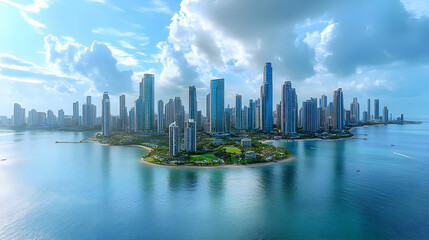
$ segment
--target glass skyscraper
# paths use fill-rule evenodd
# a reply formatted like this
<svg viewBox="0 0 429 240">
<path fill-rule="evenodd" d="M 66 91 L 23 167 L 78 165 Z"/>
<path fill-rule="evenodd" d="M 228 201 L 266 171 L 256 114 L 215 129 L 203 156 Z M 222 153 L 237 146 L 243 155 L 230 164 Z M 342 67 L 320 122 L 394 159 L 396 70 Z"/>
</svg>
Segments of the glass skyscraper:
<svg viewBox="0 0 429 240">
<path fill-rule="evenodd" d="M 273 130 L 273 95 L 272 74 L 272 70 L 271 63 L 266 63 L 264 69 L 264 75 L 263 84 L 261 87 L 261 95 L 262 125 L 262 130 L 267 133 L 271 133 Z"/>
<path fill-rule="evenodd" d="M 189 119 L 193 119 L 196 123 L 197 117 L 197 99 L 196 90 L 195 86 L 189 86 Z"/>
<path fill-rule="evenodd" d="M 242 96 L 237 94 L 236 97 L 235 115 L 235 128 L 238 129 L 242 129 L 242 110 Z"/>
<path fill-rule="evenodd" d="M 143 126 L 144 130 L 153 130 L 154 128 L 155 115 L 154 90 L 154 81 L 155 77 L 154 74 L 144 74 L 144 78 L 142 79 L 141 90 L 142 94 L 143 92 L 144 110 L 144 121 Z"/>
<path fill-rule="evenodd" d="M 344 110 L 343 93 L 342 88 L 338 88 L 338 89 L 334 91 L 333 102 L 333 127 L 335 130 L 342 131 L 344 128 Z"/>
<path fill-rule="evenodd" d="M 111 130 L 111 121 L 110 104 L 110 100 L 109 96 L 107 92 L 105 92 L 103 93 L 102 104 L 102 119 L 101 117 L 102 124 L 101 122 L 102 128 L 102 132 L 103 136 L 110 136 Z"/>
<path fill-rule="evenodd" d="M 224 128 L 225 123 L 224 112 L 224 79 L 213 79 L 210 83 L 210 132 L 214 133 L 219 132 L 224 132 L 225 126 Z"/>
<path fill-rule="evenodd" d="M 294 87 L 293 89 L 290 81 L 286 81 L 283 85 L 282 89 L 281 102 L 281 131 L 285 134 L 296 133 L 297 125 L 297 113 L 298 109 L 297 102 L 297 97 L 296 92 Z"/>
</svg>

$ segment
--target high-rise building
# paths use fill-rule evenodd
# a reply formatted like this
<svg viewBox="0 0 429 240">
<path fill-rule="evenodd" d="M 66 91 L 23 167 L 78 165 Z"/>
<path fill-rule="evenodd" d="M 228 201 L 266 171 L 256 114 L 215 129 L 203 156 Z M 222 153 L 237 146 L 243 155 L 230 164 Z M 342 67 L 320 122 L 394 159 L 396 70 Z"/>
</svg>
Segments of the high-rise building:
<svg viewBox="0 0 429 240">
<path fill-rule="evenodd" d="M 77 101 L 73 103 L 73 112 L 72 121 L 72 125 L 75 127 L 79 125 L 80 125 L 79 107 L 79 102 Z"/>
<path fill-rule="evenodd" d="M 135 109 L 136 108 L 132 107 L 129 112 L 129 115 L 128 120 L 129 118 L 128 125 L 130 130 L 132 131 L 136 131 L 136 124 L 135 113 Z"/>
<path fill-rule="evenodd" d="M 248 129 L 248 107 L 246 106 L 244 106 L 242 110 L 242 114 L 241 112 L 242 117 L 242 121 L 241 125 L 242 129 Z"/>
<path fill-rule="evenodd" d="M 13 122 L 13 126 L 16 127 L 23 127 L 25 124 L 25 108 L 21 108 L 21 105 L 17 103 L 15 103 L 14 106 Z"/>
<path fill-rule="evenodd" d="M 185 150 L 189 152 L 194 152 L 197 150 L 196 133 L 197 135 L 196 127 L 196 123 L 193 118 L 188 120 L 190 121 L 186 121 L 185 124 L 184 134 L 185 146 Z"/>
<path fill-rule="evenodd" d="M 379 99 L 374 99 L 374 120 L 380 120 L 379 113 Z"/>
<path fill-rule="evenodd" d="M 308 132 L 317 132 L 317 98 L 311 98 L 311 100 L 304 101 L 302 107 L 302 123 L 303 131 Z"/>
<path fill-rule="evenodd" d="M 210 105 L 210 94 L 209 92 L 206 96 L 206 118 L 208 123 L 210 123 L 210 112 L 211 114 Z"/>
<path fill-rule="evenodd" d="M 157 128 L 158 132 L 162 132 L 164 129 L 164 104 L 162 100 L 158 100 L 158 115 Z"/>
<path fill-rule="evenodd" d="M 174 102 L 174 123 L 175 121 L 178 127 L 179 127 L 180 131 L 184 129 L 185 114 L 184 107 L 183 105 L 180 97 L 175 97 Z"/>
<path fill-rule="evenodd" d="M 84 103 L 82 107 L 82 118 L 83 126 L 87 128 L 93 128 L 96 123 L 96 106 L 92 104 L 91 100 L 91 96 L 87 96 L 85 105 Z"/>
<path fill-rule="evenodd" d="M 102 104 L 102 116 L 101 120 L 102 132 L 103 136 L 107 137 L 111 135 L 111 128 L 112 130 L 111 121 L 110 102 L 109 94 L 106 92 L 103 93 Z"/>
<path fill-rule="evenodd" d="M 363 122 L 366 123 L 369 121 L 368 112 L 367 111 L 363 111 Z"/>
<path fill-rule="evenodd" d="M 193 119 L 196 123 L 197 117 L 197 97 L 196 90 L 195 86 L 189 86 L 189 119 Z"/>
<path fill-rule="evenodd" d="M 261 129 L 262 128 L 261 119 L 261 110 L 260 99 L 256 99 L 258 100 L 255 100 L 255 127 L 253 128 L 257 129 Z"/>
<path fill-rule="evenodd" d="M 169 99 L 169 100 L 165 105 L 165 122 L 166 120 L 165 126 L 170 126 L 170 124 L 174 122 L 174 101 L 173 99 Z"/>
<path fill-rule="evenodd" d="M 353 101 L 350 106 L 351 116 L 350 123 L 358 123 L 360 120 L 360 106 L 357 100 L 357 98 L 353 98 Z"/>
<path fill-rule="evenodd" d="M 144 74 L 144 76 L 142 80 L 141 89 L 142 87 L 141 91 L 143 94 L 143 99 L 144 109 L 143 107 L 144 115 L 144 123 L 143 121 L 144 130 L 153 130 L 154 128 L 155 116 L 155 108 L 154 87 L 154 81 L 155 77 L 154 74 Z"/>
<path fill-rule="evenodd" d="M 384 105 L 383 110 L 382 120 L 385 124 L 386 123 L 389 121 L 389 112 L 387 107 L 385 106 Z"/>
<path fill-rule="evenodd" d="M 64 111 L 65 110 L 61 109 L 59 110 L 58 111 L 58 125 L 62 127 L 63 126 L 65 125 L 65 120 Z"/>
<path fill-rule="evenodd" d="M 253 130 L 255 127 L 255 102 L 251 99 L 249 99 L 249 103 L 248 124 L 248 128 L 249 130 Z"/>
<path fill-rule="evenodd" d="M 242 129 L 242 125 L 241 127 L 242 121 L 242 96 L 237 94 L 235 100 L 236 98 L 235 115 L 235 128 L 239 130 Z"/>
<path fill-rule="evenodd" d="M 334 91 L 333 100 L 333 112 L 332 116 L 333 120 L 333 128 L 338 131 L 340 131 L 344 130 L 344 110 L 343 93 L 342 88 L 338 88 L 338 89 Z"/>
<path fill-rule="evenodd" d="M 280 104 L 276 104 L 276 113 L 274 119 L 275 117 L 275 124 L 277 128 L 281 128 L 281 102 Z"/>
<path fill-rule="evenodd" d="M 211 133 L 222 132 L 224 132 L 225 128 L 224 105 L 224 79 L 213 79 L 210 83 L 210 127 Z"/>
<path fill-rule="evenodd" d="M 345 110 L 345 125 L 350 125 L 352 121 L 352 119 L 351 121 L 352 117 L 351 110 Z"/>
<path fill-rule="evenodd" d="M 135 115 L 135 131 L 143 131 L 144 129 L 144 101 L 142 97 L 138 97 L 140 98 L 135 101 L 135 107 L 134 105 L 135 112 L 134 117 Z"/>
<path fill-rule="evenodd" d="M 180 145 L 179 147 L 180 142 L 179 140 L 180 136 L 179 135 L 180 133 L 179 128 L 176 124 L 175 122 L 174 122 L 169 125 L 169 155 L 171 156 L 175 156 L 179 153 Z"/>
<path fill-rule="evenodd" d="M 298 108 L 297 103 L 297 97 L 296 92 L 294 87 L 293 89 L 290 81 L 286 81 L 282 86 L 281 105 L 281 132 L 285 134 L 291 134 L 296 133 L 297 125 L 297 112 Z"/>
<path fill-rule="evenodd" d="M 271 133 L 273 129 L 273 95 L 272 74 L 272 70 L 271 63 L 266 63 L 264 69 L 264 75 L 263 84 L 261 87 L 261 110 L 262 118 L 261 116 L 262 124 L 262 130 L 267 133 Z"/>
<path fill-rule="evenodd" d="M 327 97 L 326 95 L 322 95 L 320 101 L 320 107 L 325 108 L 328 106 Z"/>
<path fill-rule="evenodd" d="M 368 98 L 367 101 L 367 113 L 368 117 L 367 121 L 371 120 L 370 119 L 371 113 L 370 101 L 370 98 Z"/>
<path fill-rule="evenodd" d="M 196 123 L 197 127 L 197 131 L 201 131 L 202 130 L 202 126 L 203 120 L 202 111 L 197 111 L 197 118 Z"/>
<path fill-rule="evenodd" d="M 231 131 L 232 117 L 232 109 L 228 106 L 229 107 L 225 108 L 225 114 L 224 112 L 225 120 L 225 126 L 224 131 L 228 133 L 229 132 Z"/>
<path fill-rule="evenodd" d="M 121 95 L 119 98 L 119 112 L 120 116 L 119 117 L 119 121 L 120 129 L 124 130 L 128 128 L 128 113 L 126 105 L 126 99 L 125 95 Z"/>
</svg>

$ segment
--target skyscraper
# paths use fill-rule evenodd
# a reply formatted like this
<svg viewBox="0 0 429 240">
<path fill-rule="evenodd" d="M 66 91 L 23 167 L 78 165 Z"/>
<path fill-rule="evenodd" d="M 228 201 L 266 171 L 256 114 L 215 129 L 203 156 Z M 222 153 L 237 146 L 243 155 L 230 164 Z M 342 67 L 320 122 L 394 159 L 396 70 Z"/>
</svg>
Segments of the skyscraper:
<svg viewBox="0 0 429 240">
<path fill-rule="evenodd" d="M 189 86 L 189 119 L 193 119 L 196 123 L 197 117 L 197 99 L 196 90 L 195 86 Z"/>
<path fill-rule="evenodd" d="M 239 130 L 242 129 L 242 96 L 237 94 L 235 100 L 236 98 L 235 115 L 235 128 Z"/>
<path fill-rule="evenodd" d="M 21 105 L 17 103 L 15 103 L 14 106 L 13 122 L 13 126 L 16 127 L 20 127 L 24 126 L 25 122 L 25 109 L 20 107 L 22 106 Z"/>
<path fill-rule="evenodd" d="M 174 122 L 174 101 L 173 99 L 169 99 L 169 100 L 165 105 L 165 122 L 166 120 L 165 126 L 170 126 L 170 124 Z"/>
<path fill-rule="evenodd" d="M 334 91 L 333 100 L 333 128 L 338 131 L 340 131 L 344 130 L 344 110 L 343 93 L 342 88 L 338 88 L 338 89 Z"/>
<path fill-rule="evenodd" d="M 74 127 L 78 126 L 80 124 L 79 121 L 80 118 L 79 113 L 79 102 L 77 101 L 73 103 L 73 110 L 72 123 Z"/>
<path fill-rule="evenodd" d="M 297 97 L 296 92 L 294 87 L 293 89 L 290 81 L 286 81 L 283 85 L 282 87 L 281 104 L 281 129 L 282 133 L 287 134 L 296 133 L 297 125 L 297 112 L 298 108 L 297 103 Z"/>
<path fill-rule="evenodd" d="M 369 121 L 368 114 L 368 112 L 367 111 L 363 111 L 363 122 L 366 123 Z"/>
<path fill-rule="evenodd" d="M 253 130 L 255 127 L 255 102 L 251 99 L 249 99 L 249 105 L 248 122 L 248 128 L 249 130 Z"/>
<path fill-rule="evenodd" d="M 213 79 L 210 83 L 210 127 L 211 133 L 222 132 L 224 132 L 225 119 L 224 116 L 224 79 Z"/>
<path fill-rule="evenodd" d="M 174 122 L 169 125 L 169 154 L 170 156 L 174 156 L 178 154 L 180 149 L 179 146 L 180 143 L 179 138 L 180 138 L 179 133 L 180 135 L 179 129 L 175 122 Z"/>
<path fill-rule="evenodd" d="M 256 99 L 258 100 L 255 100 L 255 127 L 253 128 L 257 129 L 261 129 L 262 128 L 261 119 L 261 112 L 260 99 Z"/>
<path fill-rule="evenodd" d="M 95 124 L 96 118 L 96 106 L 92 104 L 91 100 L 91 96 L 87 96 L 86 99 L 86 104 L 83 104 L 82 111 L 82 118 L 83 126 L 87 128 L 93 128 Z"/>
<path fill-rule="evenodd" d="M 179 127 L 180 131 L 184 129 L 184 125 L 185 115 L 184 107 L 183 105 L 180 97 L 175 97 L 174 102 L 174 123 L 175 121 L 178 127 Z"/>
<path fill-rule="evenodd" d="M 302 121 L 303 131 L 308 132 L 317 132 L 317 98 L 311 98 L 311 100 L 304 101 L 302 107 Z"/>
<path fill-rule="evenodd" d="M 136 126 L 135 122 L 136 124 L 135 113 L 135 109 L 136 108 L 132 107 L 129 112 L 129 118 L 128 125 L 130 129 L 130 130 L 135 131 L 136 131 Z"/>
<path fill-rule="evenodd" d="M 351 123 L 358 123 L 360 120 L 360 106 L 357 100 L 357 98 L 353 98 L 353 101 L 350 106 L 351 116 Z"/>
<path fill-rule="evenodd" d="M 378 120 L 380 119 L 379 114 L 379 99 L 375 99 L 374 102 L 374 120 Z"/>
<path fill-rule="evenodd" d="M 196 123 L 197 127 L 197 131 L 201 131 L 202 129 L 202 122 L 203 120 L 202 113 L 199 109 L 199 111 L 197 111 L 197 118 Z"/>
<path fill-rule="evenodd" d="M 144 130 L 153 130 L 154 128 L 155 114 L 154 85 L 154 81 L 155 77 L 154 74 L 144 74 L 144 77 L 143 77 L 141 86 L 143 95 L 144 113 Z"/>
<path fill-rule="evenodd" d="M 162 132 L 164 129 L 164 104 L 162 100 L 158 100 L 158 117 L 157 128 L 158 132 Z"/>
<path fill-rule="evenodd" d="M 128 121 L 128 113 L 126 105 L 126 99 L 125 95 L 121 95 L 119 98 L 119 111 L 120 117 L 119 115 L 120 121 L 120 128 L 123 130 L 127 129 Z"/>
<path fill-rule="evenodd" d="M 194 152 L 197 150 L 196 133 L 197 135 L 196 127 L 196 123 L 193 119 L 189 119 L 189 121 L 186 121 L 185 124 L 184 134 L 185 142 L 185 150 L 189 152 Z"/>
<path fill-rule="evenodd" d="M 371 120 L 370 119 L 371 113 L 370 101 L 370 98 L 368 98 L 367 101 L 367 117 L 368 115 L 367 121 Z"/>
<path fill-rule="evenodd" d="M 210 122 L 210 112 L 211 114 L 210 105 L 210 94 L 209 92 L 206 96 L 206 116 L 207 122 L 211 123 Z"/>
<path fill-rule="evenodd" d="M 135 115 L 135 131 L 143 131 L 144 129 L 144 101 L 142 97 L 138 97 L 140 98 L 135 101 L 135 107 L 134 105 L 135 112 L 134 117 Z"/>
<path fill-rule="evenodd" d="M 261 116 L 262 124 L 262 130 L 267 133 L 271 133 L 273 129 L 273 95 L 272 74 L 272 70 L 271 63 L 266 63 L 264 69 L 264 75 L 263 84 L 261 87 L 261 110 L 262 118 Z"/>
<path fill-rule="evenodd" d="M 326 108 L 328 104 L 327 100 L 327 96 L 326 95 L 322 95 L 320 101 L 321 105 L 320 103 L 320 107 L 325 108 Z"/>
<path fill-rule="evenodd" d="M 102 104 L 102 119 L 101 117 L 102 123 L 102 135 L 106 137 L 111 135 L 111 121 L 110 104 L 110 100 L 109 96 L 107 92 L 105 92 L 103 93 Z"/>
<path fill-rule="evenodd" d="M 61 110 L 58 110 L 58 125 L 62 127 L 63 125 L 64 127 L 65 121 L 64 111 L 63 109 L 59 109 Z"/>
<path fill-rule="evenodd" d="M 382 120 L 385 124 L 386 123 L 389 121 L 389 112 L 387 107 L 385 106 L 384 105 L 383 110 Z"/>
</svg>

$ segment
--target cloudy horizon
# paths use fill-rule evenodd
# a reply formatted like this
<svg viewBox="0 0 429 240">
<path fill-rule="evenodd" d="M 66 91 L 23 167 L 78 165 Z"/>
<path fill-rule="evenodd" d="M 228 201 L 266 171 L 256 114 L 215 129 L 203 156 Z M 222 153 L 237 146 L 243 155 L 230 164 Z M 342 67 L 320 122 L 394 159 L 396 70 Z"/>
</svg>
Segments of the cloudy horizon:
<svg viewBox="0 0 429 240">
<path fill-rule="evenodd" d="M 274 104 L 280 101 L 280 86 L 286 81 L 291 81 L 297 92 L 299 102 L 325 94 L 331 102 L 334 89 L 343 87 L 347 109 L 354 96 L 358 98 L 362 112 L 366 107 L 366 98 L 380 98 L 380 107 L 387 106 L 395 117 L 403 112 L 407 116 L 429 114 L 427 93 L 429 70 L 429 3 L 423 0 L 337 1 L 333 0 L 313 1 L 273 0 L 269 1 L 227 0 L 210 1 L 184 0 L 180 2 L 158 0 L 144 1 L 82 0 L 75 1 L 43 0 L 12 1 L 0 0 L 0 31 L 4 35 L 0 40 L 0 86 L 4 93 L 0 97 L 0 115 L 12 116 L 14 102 L 20 103 L 27 110 L 35 109 L 41 111 L 64 109 L 66 115 L 71 115 L 73 102 L 78 101 L 82 105 L 87 95 L 92 95 L 99 112 L 102 93 L 106 91 L 112 96 L 112 114 L 118 114 L 119 95 L 127 94 L 127 106 L 131 107 L 138 94 L 138 83 L 145 73 L 155 73 L 155 99 L 165 101 L 176 96 L 181 97 L 186 109 L 188 105 L 188 86 L 196 85 L 199 104 L 198 109 L 205 112 L 205 97 L 208 92 L 209 81 L 214 78 L 225 78 L 225 104 L 235 105 L 235 94 L 243 95 L 243 105 L 248 104 L 248 99 L 258 99 L 265 61 L 273 64 Z"/>
</svg>

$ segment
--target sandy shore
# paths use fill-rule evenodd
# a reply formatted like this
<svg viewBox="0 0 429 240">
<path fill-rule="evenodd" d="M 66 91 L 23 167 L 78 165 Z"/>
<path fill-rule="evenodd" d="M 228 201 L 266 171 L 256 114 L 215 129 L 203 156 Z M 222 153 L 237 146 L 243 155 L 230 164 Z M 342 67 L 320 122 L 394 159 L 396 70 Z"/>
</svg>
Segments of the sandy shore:
<svg viewBox="0 0 429 240">
<path fill-rule="evenodd" d="M 224 165 L 204 166 L 184 165 L 167 165 L 150 162 L 147 161 L 143 158 L 141 158 L 141 161 L 146 164 L 158 167 L 179 168 L 200 168 L 204 169 L 223 168 L 245 168 L 256 167 L 265 166 L 278 163 L 281 163 L 293 161 L 296 158 L 293 156 L 288 157 L 288 158 L 276 161 L 268 162 L 264 162 L 251 164 L 243 165 L 232 164 Z"/>
<path fill-rule="evenodd" d="M 97 141 L 93 140 L 91 140 L 95 143 L 105 146 L 123 146 L 138 147 L 142 148 L 150 152 L 154 150 L 153 149 L 149 147 L 141 145 L 117 145 L 111 144 L 101 143 Z"/>
</svg>

